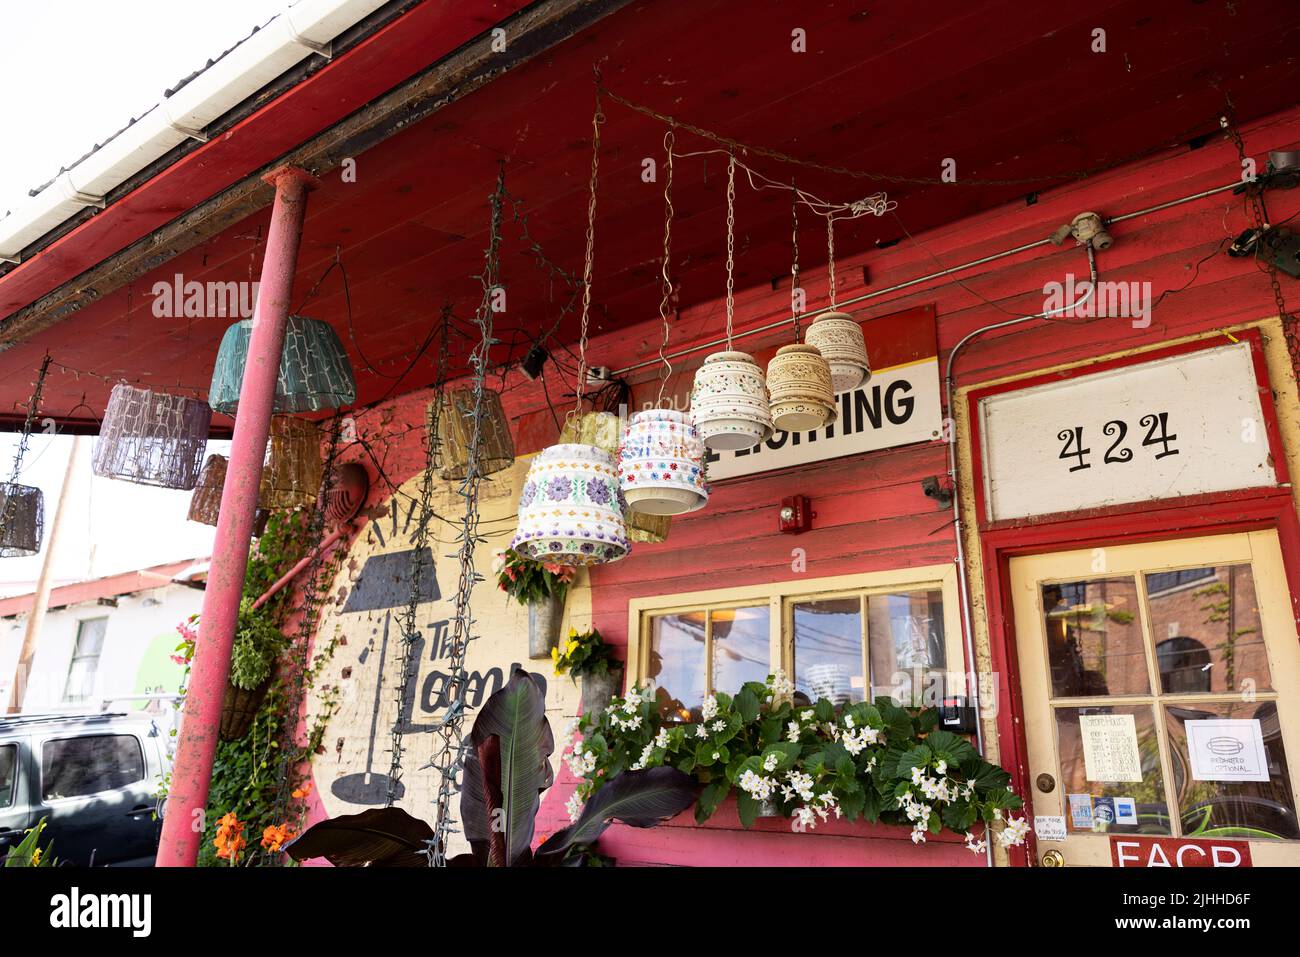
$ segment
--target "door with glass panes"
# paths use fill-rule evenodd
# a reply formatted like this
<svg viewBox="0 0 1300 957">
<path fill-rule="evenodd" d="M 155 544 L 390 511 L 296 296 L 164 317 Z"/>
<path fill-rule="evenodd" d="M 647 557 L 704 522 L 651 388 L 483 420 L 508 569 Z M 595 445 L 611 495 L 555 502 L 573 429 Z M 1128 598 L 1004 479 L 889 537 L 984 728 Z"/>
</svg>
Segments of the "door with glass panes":
<svg viewBox="0 0 1300 957">
<path fill-rule="evenodd" d="M 1293 766 L 1300 753 L 1300 649 L 1277 536 L 1272 530 L 1012 558 L 1010 570 L 1034 815 L 1064 818 L 1064 840 L 1038 840 L 1039 862 L 1106 866 L 1112 863 L 1111 842 L 1122 835 L 1247 843 L 1253 864 L 1300 864 L 1299 794 Z"/>
</svg>

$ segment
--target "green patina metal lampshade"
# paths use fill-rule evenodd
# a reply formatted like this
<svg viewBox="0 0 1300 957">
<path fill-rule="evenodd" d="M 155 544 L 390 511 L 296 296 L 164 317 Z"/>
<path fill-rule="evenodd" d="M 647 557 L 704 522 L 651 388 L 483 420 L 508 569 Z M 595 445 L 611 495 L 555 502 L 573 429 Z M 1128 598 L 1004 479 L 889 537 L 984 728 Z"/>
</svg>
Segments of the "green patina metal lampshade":
<svg viewBox="0 0 1300 957">
<path fill-rule="evenodd" d="M 328 322 L 292 315 L 288 320 L 280 364 L 273 411 L 277 414 L 311 412 L 337 408 L 354 403 L 356 395 L 355 380 L 351 364 L 337 335 Z M 230 326 L 224 335 L 215 364 L 209 399 L 214 410 L 229 415 L 236 414 L 252 328 L 252 320 L 244 320 Z"/>
</svg>

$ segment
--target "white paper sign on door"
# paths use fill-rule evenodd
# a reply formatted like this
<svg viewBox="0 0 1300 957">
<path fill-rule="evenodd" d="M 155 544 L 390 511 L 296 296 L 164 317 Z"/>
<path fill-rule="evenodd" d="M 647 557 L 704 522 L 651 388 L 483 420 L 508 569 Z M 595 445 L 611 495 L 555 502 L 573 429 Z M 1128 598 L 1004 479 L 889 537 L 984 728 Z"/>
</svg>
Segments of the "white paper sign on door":
<svg viewBox="0 0 1300 957">
<path fill-rule="evenodd" d="M 1086 780 L 1096 782 L 1137 782 L 1143 779 L 1134 716 L 1130 714 L 1112 714 L 1108 715 L 1080 715 L 1079 720 L 1084 756 Z"/>
<path fill-rule="evenodd" d="M 1044 841 L 1066 841 L 1067 833 L 1066 824 L 1064 816 L 1035 816 L 1034 823 L 1036 839 Z"/>
<path fill-rule="evenodd" d="M 1270 779 L 1260 721 L 1251 719 L 1206 719 L 1185 721 L 1192 778 L 1201 781 L 1266 781 Z"/>
</svg>

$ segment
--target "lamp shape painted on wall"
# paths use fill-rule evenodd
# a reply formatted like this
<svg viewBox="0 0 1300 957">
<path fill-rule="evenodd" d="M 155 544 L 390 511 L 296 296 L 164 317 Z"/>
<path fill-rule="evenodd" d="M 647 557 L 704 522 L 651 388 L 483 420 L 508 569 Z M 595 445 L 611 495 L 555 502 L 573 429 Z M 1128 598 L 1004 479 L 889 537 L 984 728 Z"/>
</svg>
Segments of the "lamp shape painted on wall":
<svg viewBox="0 0 1300 957">
<path fill-rule="evenodd" d="M 561 444 L 572 443 L 586 444 L 602 448 L 617 460 L 622 432 L 622 423 L 618 415 L 608 412 L 592 412 L 566 422 L 559 439 Z M 660 543 L 666 540 L 671 526 L 671 517 L 666 515 L 651 515 L 628 506 L 624 511 L 628 539 L 632 542 L 651 543 Z"/>
<path fill-rule="evenodd" d="M 829 293 L 831 309 L 816 317 L 806 333 L 806 343 L 817 347 L 830 366 L 832 390 L 837 394 L 855 389 L 866 383 L 871 373 L 862 327 L 852 317 L 836 308 L 836 292 L 833 227 L 833 215 L 827 214 Z"/>
<path fill-rule="evenodd" d="M 112 390 L 92 455 L 92 470 L 95 475 L 145 485 L 187 490 L 195 488 L 199 477 L 209 432 L 212 411 L 207 402 L 196 398 L 177 396 L 119 383 Z"/>
<path fill-rule="evenodd" d="M 460 480 L 466 478 L 475 417 L 474 389 L 449 390 L 442 398 L 442 406 L 438 419 L 438 432 L 442 465 L 440 476 L 447 480 Z M 484 388 L 478 416 L 479 441 L 478 474 L 484 476 L 509 468 L 516 458 L 509 424 L 498 393 Z"/>
<path fill-rule="evenodd" d="M 339 338 L 329 323 L 301 316 L 290 316 L 287 322 L 273 408 L 275 414 L 302 413 L 336 409 L 353 403 L 357 397 L 353 369 Z M 223 337 L 215 364 L 209 396 L 213 410 L 232 416 L 236 414 L 254 320 L 243 320 L 230 326 Z"/>
<path fill-rule="evenodd" d="M 42 545 L 44 526 L 44 513 L 43 492 L 38 488 L 4 481 L 0 486 L 0 558 L 17 557 L 26 557 L 38 554 Z"/>
<path fill-rule="evenodd" d="M 321 452 L 321 436 L 319 427 L 312 421 L 291 416 L 272 416 L 270 432 L 258 494 L 258 507 L 266 509 L 290 509 L 312 506 L 319 496 L 324 476 L 324 468 Z"/>
</svg>

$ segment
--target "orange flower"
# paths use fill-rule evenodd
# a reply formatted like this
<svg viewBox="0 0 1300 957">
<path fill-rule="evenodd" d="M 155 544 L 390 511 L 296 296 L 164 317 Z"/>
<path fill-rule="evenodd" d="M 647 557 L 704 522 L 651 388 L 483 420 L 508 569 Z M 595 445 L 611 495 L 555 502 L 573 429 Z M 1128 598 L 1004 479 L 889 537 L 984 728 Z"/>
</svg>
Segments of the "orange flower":
<svg viewBox="0 0 1300 957">
<path fill-rule="evenodd" d="M 313 782 L 309 780 L 293 791 L 291 796 L 296 799 L 301 799 L 311 795 L 313 788 Z"/>
<path fill-rule="evenodd" d="M 261 842 L 261 846 L 273 852 L 277 852 L 294 836 L 287 823 L 276 826 L 269 826 L 265 828 Z"/>
<path fill-rule="evenodd" d="M 244 826 L 232 811 L 219 818 L 217 831 L 214 840 L 218 858 L 228 860 L 234 865 L 238 860 L 240 854 L 247 844 L 246 840 L 242 834 Z"/>
</svg>

